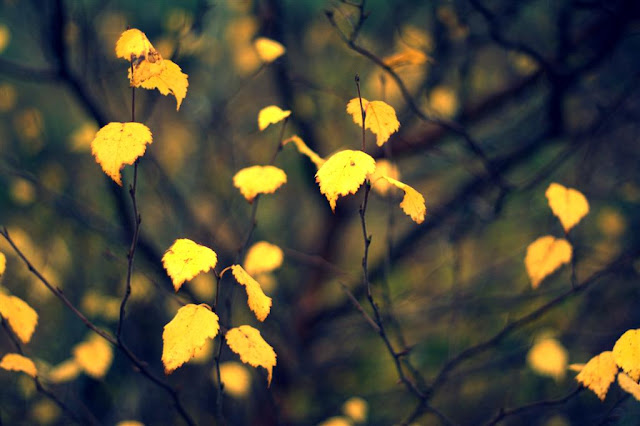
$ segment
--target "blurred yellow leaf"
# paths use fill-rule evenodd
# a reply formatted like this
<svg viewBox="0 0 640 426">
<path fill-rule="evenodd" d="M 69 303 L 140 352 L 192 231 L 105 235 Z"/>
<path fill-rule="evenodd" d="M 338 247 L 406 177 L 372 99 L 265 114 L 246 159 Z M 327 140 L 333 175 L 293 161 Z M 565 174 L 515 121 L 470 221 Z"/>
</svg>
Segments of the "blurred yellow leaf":
<svg viewBox="0 0 640 426">
<path fill-rule="evenodd" d="M 72 352 L 75 360 L 85 373 L 94 378 L 99 379 L 104 377 L 109 369 L 113 358 L 113 351 L 111 345 L 101 337 L 95 334 L 91 334 L 88 339 L 74 346 Z"/>
<path fill-rule="evenodd" d="M 542 280 L 555 271 L 562 265 L 571 261 L 572 253 L 572 248 L 568 241 L 564 239 L 557 239 L 552 236 L 545 236 L 537 239 L 528 246 L 525 261 L 525 265 L 532 284 L 533 289 L 537 288 Z"/>
<path fill-rule="evenodd" d="M 574 363 L 567 366 L 568 370 L 579 372 L 584 368 L 585 364 L 583 363 Z"/>
<path fill-rule="evenodd" d="M 5 257 L 4 253 L 0 252 L 0 275 L 1 277 L 4 273 L 6 269 L 6 255 Z"/>
<path fill-rule="evenodd" d="M 99 129 L 97 127 L 95 123 L 91 122 L 85 122 L 78 128 L 74 130 L 71 136 L 71 146 L 72 150 L 78 152 L 83 151 L 87 151 L 91 148 L 91 143 Z"/>
<path fill-rule="evenodd" d="M 262 194 L 273 193 L 281 186 L 287 182 L 287 177 L 284 171 L 274 166 L 269 165 L 263 166 L 256 165 L 241 170 L 236 173 L 233 178 L 234 187 L 235 185 L 250 204 L 258 194 Z"/>
<path fill-rule="evenodd" d="M 637 381 L 633 379 L 623 372 L 619 372 L 617 377 L 619 386 L 624 390 L 633 396 L 636 400 L 640 401 L 640 386 Z"/>
<path fill-rule="evenodd" d="M 376 161 L 376 169 L 374 173 L 369 176 L 372 185 L 372 189 L 384 197 L 394 186 L 385 179 L 381 179 L 384 176 L 398 180 L 400 179 L 400 174 L 397 166 L 386 159 L 380 159 Z"/>
<path fill-rule="evenodd" d="M 238 283 L 245 286 L 248 299 L 248 307 L 252 310 L 259 321 L 264 321 L 269 314 L 272 303 L 272 299 L 265 295 L 259 283 L 254 279 L 239 265 L 232 265 L 231 268 L 233 274 Z"/>
<path fill-rule="evenodd" d="M 206 305 L 187 304 L 178 310 L 174 318 L 164 327 L 162 361 L 164 366 L 165 374 L 170 374 L 176 369 L 192 358 L 205 344 L 208 339 L 212 339 L 218 334 L 219 328 L 219 317 Z"/>
<path fill-rule="evenodd" d="M 389 56 L 384 58 L 383 61 L 388 67 L 396 69 L 406 66 L 413 65 L 421 65 L 425 63 L 431 59 L 423 52 L 417 49 L 408 48 L 403 51 Z"/>
<path fill-rule="evenodd" d="M 0 368 L 4 369 L 8 371 L 14 371 L 23 372 L 34 378 L 37 376 L 37 370 L 35 365 L 32 360 L 19 354 L 15 353 L 7 353 L 0 361 Z"/>
<path fill-rule="evenodd" d="M 422 223 L 425 219 L 426 209 L 424 197 L 412 187 L 387 176 L 380 176 L 382 178 L 398 188 L 404 191 L 405 194 L 401 203 L 400 206 L 404 212 L 408 215 L 418 224 Z"/>
<path fill-rule="evenodd" d="M 11 37 L 11 33 L 9 29 L 6 25 L 2 24 L 0 24 L 0 53 L 4 51 L 8 45 L 10 41 Z"/>
<path fill-rule="evenodd" d="M 47 380 L 53 383 L 62 383 L 70 381 L 76 378 L 81 373 L 81 368 L 78 364 L 75 359 L 72 358 L 64 361 L 51 369 L 47 375 Z"/>
<path fill-rule="evenodd" d="M 551 183 L 545 193 L 550 207 L 553 211 L 554 215 L 558 217 L 564 228 L 565 232 L 567 232 L 578 223 L 589 211 L 589 205 L 587 200 L 582 193 L 574 189 L 565 187 L 556 183 Z"/>
<path fill-rule="evenodd" d="M 458 109 L 458 102 L 456 94 L 451 88 L 444 86 L 438 86 L 433 88 L 429 95 L 429 107 L 436 113 L 445 117 L 450 117 L 454 116 Z"/>
<path fill-rule="evenodd" d="M 362 398 L 358 397 L 351 397 L 343 404 L 342 409 L 343 413 L 352 420 L 356 423 L 362 423 L 366 422 L 368 414 L 368 405 L 366 401 Z"/>
<path fill-rule="evenodd" d="M 131 165 L 140 157 L 145 153 L 146 145 L 152 143 L 152 134 L 148 127 L 140 123 L 132 122 L 122 123 L 116 122 L 112 122 L 100 129 L 91 143 L 92 153 L 98 163 L 106 174 L 112 178 L 118 185 L 122 186 L 122 182 L 120 170 L 127 164 Z"/>
<path fill-rule="evenodd" d="M 296 135 L 294 135 L 289 138 L 283 141 L 283 146 L 289 143 L 294 143 L 300 153 L 306 156 L 313 162 L 317 169 L 321 167 L 324 164 L 325 160 L 307 146 L 301 138 Z"/>
<path fill-rule="evenodd" d="M 163 256 L 162 261 L 164 267 L 172 281 L 175 291 L 178 291 L 185 281 L 189 281 L 202 272 L 206 272 L 215 267 L 217 263 L 217 254 L 208 247 L 200 245 L 189 239 L 177 239 L 171 247 L 167 250 Z"/>
<path fill-rule="evenodd" d="M 632 378 L 637 382 L 640 378 L 640 329 L 627 330 L 616 342 L 613 348 L 613 356 L 617 365 Z"/>
<path fill-rule="evenodd" d="M 264 241 L 259 241 L 254 244 L 248 249 L 243 266 L 247 273 L 252 274 L 259 274 L 272 271 L 280 267 L 283 261 L 283 252 L 278 246 Z"/>
<path fill-rule="evenodd" d="M 124 420 L 117 423 L 116 422 L 116 426 L 143 426 L 145 425 L 141 422 L 134 420 Z"/>
<path fill-rule="evenodd" d="M 268 38 L 262 37 L 258 37 L 254 42 L 254 46 L 261 60 L 266 63 L 270 63 L 272 62 L 284 54 L 286 51 L 285 47 L 280 43 L 274 40 Z"/>
<path fill-rule="evenodd" d="M 116 43 L 116 56 L 132 62 L 145 60 L 150 55 L 152 55 L 155 50 L 150 42 L 144 33 L 138 29 L 132 28 L 123 32 Z"/>
<path fill-rule="evenodd" d="M 226 334 L 226 341 L 231 350 L 240 356 L 241 361 L 254 367 L 260 366 L 266 369 L 268 373 L 268 384 L 270 385 L 272 377 L 272 370 L 276 363 L 276 354 L 273 349 L 262 337 L 258 330 L 248 325 L 242 325 L 242 326 L 230 329 Z"/>
<path fill-rule="evenodd" d="M 261 109 L 258 115 L 258 120 L 259 130 L 263 130 L 267 128 L 270 124 L 274 124 L 279 122 L 285 119 L 290 116 L 291 112 L 290 110 L 283 110 L 277 106 L 272 105 Z"/>
<path fill-rule="evenodd" d="M 188 75 L 182 72 L 181 68 L 172 61 L 167 59 L 163 61 L 163 66 L 158 72 L 152 73 L 147 78 L 140 78 L 139 81 L 134 81 L 134 86 L 149 89 L 158 89 L 164 95 L 172 95 L 176 98 L 177 104 L 176 110 L 179 110 L 181 104 L 187 93 L 188 84 Z"/>
<path fill-rule="evenodd" d="M 321 422 L 318 426 L 352 426 L 352 425 L 351 421 L 347 418 L 342 416 L 335 416 L 327 419 Z"/>
<path fill-rule="evenodd" d="M 559 341 L 553 338 L 544 338 L 535 343 L 528 353 L 527 360 L 530 367 L 537 373 L 544 376 L 550 376 L 557 380 L 562 379 L 565 375 L 567 367 L 568 358 L 568 354 L 566 350 Z"/>
<path fill-rule="evenodd" d="M 370 129 L 377 137 L 377 145 L 381 146 L 389 139 L 390 135 L 396 132 L 400 126 L 396 116 L 395 109 L 383 101 L 368 101 L 362 97 L 362 106 L 365 111 L 365 129 Z M 354 98 L 349 101 L 346 111 L 353 117 L 354 122 L 358 125 L 362 126 L 362 116 L 359 98 Z"/>
<path fill-rule="evenodd" d="M 38 313 L 20 298 L 6 294 L 0 291 L 0 315 L 6 320 L 13 331 L 20 340 L 25 344 L 30 341 L 33 333 L 38 322 Z"/>
<path fill-rule="evenodd" d="M 224 387 L 224 391 L 237 398 L 246 397 L 249 393 L 251 385 L 251 377 L 249 372 L 243 364 L 232 361 L 231 361 L 220 364 L 220 373 Z"/>
<path fill-rule="evenodd" d="M 594 392 L 600 400 L 604 400 L 611 384 L 615 380 L 618 370 L 611 351 L 605 351 L 590 360 L 576 377 L 577 381 Z"/>
<path fill-rule="evenodd" d="M 321 193 L 325 195 L 330 204 L 332 211 L 335 211 L 336 202 L 339 197 L 349 194 L 355 194 L 364 182 L 368 175 L 374 172 L 376 167 L 375 160 L 367 154 L 361 151 L 343 150 L 331 156 L 319 169 L 315 176 L 317 184 L 319 183 Z"/>
</svg>

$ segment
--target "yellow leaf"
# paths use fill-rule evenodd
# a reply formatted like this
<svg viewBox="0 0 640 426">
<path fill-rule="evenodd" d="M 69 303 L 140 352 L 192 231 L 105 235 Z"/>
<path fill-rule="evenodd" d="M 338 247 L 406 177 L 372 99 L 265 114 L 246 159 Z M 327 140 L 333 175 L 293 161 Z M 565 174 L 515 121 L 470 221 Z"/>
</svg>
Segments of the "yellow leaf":
<svg viewBox="0 0 640 426">
<path fill-rule="evenodd" d="M 640 378 L 640 329 L 626 331 L 616 342 L 613 348 L 613 356 L 617 365 L 632 378 L 637 382 Z"/>
<path fill-rule="evenodd" d="M 426 209 L 424 197 L 412 187 L 387 176 L 380 176 L 382 178 L 398 188 L 404 191 L 405 194 L 401 203 L 400 206 L 404 212 L 408 215 L 418 224 L 422 223 L 425 219 Z"/>
<path fill-rule="evenodd" d="M 74 379 L 78 376 L 81 371 L 81 368 L 75 360 L 76 359 L 68 359 L 59 364 L 49 371 L 47 378 L 49 382 L 56 383 L 62 383 L 70 381 Z"/>
<path fill-rule="evenodd" d="M 431 59 L 426 54 L 421 51 L 417 49 L 410 48 L 403 51 L 389 56 L 384 58 L 383 61 L 388 67 L 396 69 L 406 66 L 413 65 L 421 65 L 425 63 Z"/>
<path fill-rule="evenodd" d="M 284 171 L 274 166 L 262 166 L 256 165 L 241 170 L 236 173 L 233 178 L 234 187 L 235 185 L 250 204 L 258 194 L 262 194 L 273 193 L 281 186 L 287 182 L 287 177 Z"/>
<path fill-rule="evenodd" d="M 233 265 L 231 268 L 233 274 L 238 283 L 245 286 L 248 298 L 248 307 L 252 310 L 259 321 L 264 321 L 269 314 L 272 303 L 272 299 L 264 294 L 259 283 L 254 279 L 239 265 Z"/>
<path fill-rule="evenodd" d="M 527 355 L 527 361 L 531 368 L 537 373 L 544 376 L 550 376 L 557 380 L 564 378 L 566 372 L 568 360 L 568 354 L 566 350 L 559 341 L 553 338 L 546 338 L 536 342 Z"/>
<path fill-rule="evenodd" d="M 352 426 L 352 425 L 351 421 L 347 418 L 342 416 L 334 416 L 325 420 L 318 424 L 318 426 Z"/>
<path fill-rule="evenodd" d="M 8 295 L 0 291 L 0 315 L 7 320 L 8 324 L 19 339 L 25 344 L 30 341 L 38 321 L 38 316 L 37 312 L 21 299 L 15 296 Z"/>
<path fill-rule="evenodd" d="M 640 401 L 640 385 L 634 380 L 626 374 L 622 372 L 620 372 L 617 377 L 619 386 L 624 390 L 633 396 L 636 400 Z"/>
<path fill-rule="evenodd" d="M 149 56 L 150 52 L 155 52 L 155 50 L 144 33 L 137 29 L 128 29 L 121 34 L 116 44 L 116 53 L 117 57 L 132 61 L 138 61 L 143 60 Z"/>
<path fill-rule="evenodd" d="M 202 272 L 206 272 L 215 267 L 217 263 L 217 254 L 212 250 L 207 247 L 198 244 L 188 239 L 177 239 L 174 243 L 165 253 L 162 259 L 163 265 L 173 283 L 176 293 L 185 281 L 189 281 Z"/>
<path fill-rule="evenodd" d="M 8 371 L 14 371 L 23 372 L 34 378 L 37 376 L 37 370 L 35 365 L 32 360 L 19 354 L 15 353 L 7 353 L 0 361 L 0 368 L 4 369 Z"/>
<path fill-rule="evenodd" d="M 325 160 L 307 146 L 301 138 L 296 135 L 294 135 L 289 138 L 283 141 L 283 146 L 289 143 L 294 143 L 300 153 L 306 156 L 313 162 L 317 169 L 321 167 L 325 162 Z"/>
<path fill-rule="evenodd" d="M 189 360 L 203 347 L 208 339 L 212 339 L 218 334 L 219 328 L 219 317 L 206 305 L 187 304 L 178 310 L 174 318 L 164 327 L 162 361 L 164 366 L 165 374 L 169 374 Z"/>
<path fill-rule="evenodd" d="M 342 409 L 343 413 L 352 420 L 356 423 L 365 423 L 367 419 L 368 411 L 368 405 L 366 401 L 362 398 L 358 397 L 351 397 L 343 404 Z"/>
<path fill-rule="evenodd" d="M 285 47 L 277 41 L 268 38 L 262 37 L 258 37 L 254 42 L 254 46 L 261 60 L 266 63 L 271 63 L 279 57 L 283 55 L 286 51 Z"/>
<path fill-rule="evenodd" d="M 542 280 L 555 271 L 563 264 L 570 262 L 572 255 L 572 246 L 564 239 L 557 239 L 552 236 L 545 236 L 537 239 L 528 246 L 525 261 L 525 265 L 532 284 L 533 289 L 537 288 Z"/>
<path fill-rule="evenodd" d="M 265 129 L 271 124 L 277 123 L 285 119 L 290 116 L 291 112 L 290 110 L 281 110 L 278 106 L 272 105 L 264 108 L 259 111 L 258 118 L 258 124 L 261 131 Z"/>
<path fill-rule="evenodd" d="M 551 183 L 545 193 L 550 207 L 553 211 L 554 215 L 558 217 L 566 232 L 576 225 L 589 211 L 589 205 L 587 200 L 582 193 L 574 189 L 565 187 L 556 183 Z"/>
<path fill-rule="evenodd" d="M 579 372 L 585 367 L 585 364 L 583 363 L 574 363 L 567 366 L 568 370 Z"/>
<path fill-rule="evenodd" d="M 4 253 L 0 252 L 0 275 L 1 277 L 4 273 L 6 268 L 6 255 L 5 257 Z"/>
<path fill-rule="evenodd" d="M 94 378 L 99 379 L 104 377 L 109 369 L 113 358 L 113 350 L 109 343 L 96 334 L 92 334 L 88 339 L 74 346 L 72 350 L 73 355 L 76 362 L 85 373 Z"/>
<path fill-rule="evenodd" d="M 379 159 L 376 163 L 376 169 L 374 173 L 369 176 L 369 178 L 372 184 L 372 189 L 384 197 L 394 186 L 385 179 L 381 179 L 384 176 L 398 180 L 400 179 L 400 174 L 396 165 L 385 159 Z"/>
<path fill-rule="evenodd" d="M 182 72 L 181 68 L 171 60 L 164 60 L 161 69 L 156 73 L 151 73 L 147 78 L 141 79 L 137 82 L 133 81 L 136 87 L 142 87 L 146 89 L 158 89 L 164 95 L 172 95 L 176 98 L 178 111 L 184 98 L 186 97 L 188 85 L 188 75 Z"/>
<path fill-rule="evenodd" d="M 220 364 L 220 373 L 224 387 L 224 391 L 237 398 L 246 397 L 249 393 L 251 385 L 251 377 L 249 372 L 243 364 L 232 361 L 231 361 Z"/>
<path fill-rule="evenodd" d="M 399 129 L 400 123 L 398 122 L 394 108 L 382 101 L 368 101 L 362 97 L 362 106 L 365 111 L 365 129 L 370 129 L 377 137 L 377 145 L 382 146 L 389 138 L 389 137 Z M 354 122 L 358 125 L 362 126 L 362 116 L 359 97 L 350 100 L 347 106 L 347 111 L 353 118 Z"/>
<path fill-rule="evenodd" d="M 259 241 L 254 244 L 248 249 L 243 266 L 247 273 L 252 274 L 259 274 L 272 271 L 280 267 L 283 261 L 283 251 L 277 246 L 264 241 Z"/>
<path fill-rule="evenodd" d="M 325 195 L 330 204 L 332 211 L 335 211 L 336 202 L 339 197 L 349 194 L 355 194 L 364 182 L 368 175 L 374 172 L 376 167 L 375 160 L 367 154 L 361 151 L 343 150 L 331 156 L 319 169 L 315 176 L 317 184 L 319 183 L 321 193 Z"/>
<path fill-rule="evenodd" d="M 618 370 L 611 351 L 605 351 L 590 360 L 576 377 L 577 381 L 594 392 L 600 400 L 604 400 L 611 384 L 615 380 Z"/>
<path fill-rule="evenodd" d="M 258 330 L 248 325 L 244 325 L 239 327 L 230 329 L 226 334 L 226 341 L 231 350 L 240 356 L 241 361 L 254 367 L 260 366 L 266 369 L 268 373 L 268 384 L 270 385 L 272 377 L 272 370 L 276 363 L 276 354 L 273 349 L 262 337 Z"/>
<path fill-rule="evenodd" d="M 91 143 L 92 153 L 98 163 L 106 174 L 112 178 L 118 185 L 122 186 L 122 182 L 120 170 L 127 164 L 131 165 L 140 157 L 145 153 L 146 145 L 152 143 L 152 134 L 148 127 L 140 123 L 132 122 L 122 123 L 116 122 L 112 122 L 100 129 Z"/>
<path fill-rule="evenodd" d="M 168 61 L 163 60 L 159 53 L 154 50 L 149 55 L 146 60 L 134 61 L 128 71 L 128 77 L 132 87 L 140 87 L 142 83 L 150 79 L 163 73 L 167 69 L 166 64 Z"/>
<path fill-rule="evenodd" d="M 116 422 L 116 426 L 143 426 L 145 425 L 141 422 L 134 420 L 124 420 L 117 423 Z"/>
</svg>

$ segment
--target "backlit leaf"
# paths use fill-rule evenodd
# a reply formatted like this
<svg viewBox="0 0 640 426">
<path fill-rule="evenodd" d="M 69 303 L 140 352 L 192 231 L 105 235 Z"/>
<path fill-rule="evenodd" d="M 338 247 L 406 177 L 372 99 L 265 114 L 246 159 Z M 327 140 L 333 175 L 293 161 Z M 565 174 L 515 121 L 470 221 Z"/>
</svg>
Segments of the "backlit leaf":
<svg viewBox="0 0 640 426">
<path fill-rule="evenodd" d="M 422 223 L 425 219 L 426 209 L 424 197 L 412 187 L 387 176 L 380 176 L 385 180 L 400 189 L 404 191 L 405 194 L 401 203 L 400 206 L 404 212 L 408 215 L 418 224 Z"/>
<path fill-rule="evenodd" d="M 261 60 L 266 63 L 271 63 L 286 52 L 286 48 L 280 43 L 274 40 L 267 38 L 263 37 L 259 37 L 254 41 L 254 45 Z"/>
<path fill-rule="evenodd" d="M 276 354 L 272 347 L 263 339 L 259 331 L 252 327 L 247 325 L 242 326 L 230 329 L 226 334 L 226 341 L 231 350 L 240 356 L 241 361 L 254 367 L 260 366 L 266 369 L 268 373 L 268 384 L 270 385 L 272 377 L 272 370 L 276 363 Z"/>
<path fill-rule="evenodd" d="M 394 108 L 382 101 L 368 101 L 362 97 L 362 106 L 365 111 L 365 129 L 370 129 L 377 137 L 377 145 L 382 146 L 389 138 L 389 137 L 399 129 L 400 124 L 396 116 Z M 347 106 L 347 111 L 353 118 L 354 122 L 358 125 L 362 126 L 362 117 L 359 97 L 350 100 Z"/>
<path fill-rule="evenodd" d="M 116 43 L 116 53 L 117 57 L 132 61 L 138 61 L 146 59 L 151 51 L 155 52 L 155 50 L 144 33 L 138 29 L 132 28 L 123 32 Z"/>
<path fill-rule="evenodd" d="M 233 265 L 231 268 L 233 274 L 235 278 L 241 285 L 245 286 L 248 299 L 248 307 L 252 310 L 259 321 L 264 321 L 269 314 L 272 303 L 272 299 L 264 294 L 259 283 L 254 279 L 239 265 Z"/>
<path fill-rule="evenodd" d="M 617 377 L 619 386 L 624 390 L 633 396 L 636 400 L 640 401 L 640 386 L 637 381 L 634 380 L 626 374 L 622 372 L 619 372 Z"/>
<path fill-rule="evenodd" d="M 300 153 L 306 156 L 313 162 L 317 169 L 321 167 L 325 162 L 325 160 L 307 146 L 301 138 L 296 135 L 294 135 L 289 138 L 283 141 L 283 146 L 289 143 L 293 143 L 297 148 Z"/>
<path fill-rule="evenodd" d="M 35 365 L 32 360 L 19 354 L 15 353 L 7 353 L 0 361 L 0 368 L 4 369 L 8 371 L 12 371 L 23 372 L 34 378 L 37 376 L 37 370 Z"/>
<path fill-rule="evenodd" d="M 528 246 L 525 260 L 525 264 L 533 289 L 537 288 L 542 280 L 555 271 L 562 265 L 571 261 L 572 253 L 572 246 L 564 239 L 557 239 L 552 236 L 545 236 L 537 239 Z"/>
<path fill-rule="evenodd" d="M 187 93 L 188 84 L 188 75 L 182 72 L 181 68 L 171 60 L 164 60 L 162 69 L 157 73 L 152 74 L 147 78 L 133 83 L 137 87 L 141 87 L 147 89 L 158 89 L 164 95 L 172 95 L 176 98 L 177 104 L 176 110 L 179 110 L 181 104 Z"/>
<path fill-rule="evenodd" d="M 0 253 L 0 275 L 1 277 L 4 273 L 6 268 L 6 259 L 5 255 L 1 252 Z"/>
<path fill-rule="evenodd" d="M 613 348 L 613 356 L 617 365 L 633 379 L 637 382 L 640 378 L 640 329 L 627 330 L 616 342 Z"/>
<path fill-rule="evenodd" d="M 217 254 L 208 247 L 200 245 L 189 239 L 177 239 L 169 249 L 163 255 L 162 262 L 164 267 L 172 281 L 175 291 L 178 291 L 185 281 L 189 281 L 202 272 L 206 272 L 215 267 L 217 263 Z"/>
<path fill-rule="evenodd" d="M 269 165 L 263 166 L 256 165 L 241 170 L 236 173 L 233 178 L 234 186 L 238 188 L 244 197 L 251 203 L 258 194 L 262 194 L 273 193 L 281 186 L 287 182 L 287 177 L 284 171 L 274 166 Z"/>
<path fill-rule="evenodd" d="M 152 143 L 152 134 L 148 127 L 143 124 L 134 122 L 121 123 L 117 122 L 112 122 L 100 129 L 91 143 L 92 153 L 98 163 L 106 174 L 112 178 L 118 185 L 122 186 L 121 170 L 126 164 L 131 165 L 140 157 L 145 153 L 146 145 Z"/>
<path fill-rule="evenodd" d="M 81 373 L 81 368 L 78 364 L 75 359 L 72 358 L 64 361 L 51 369 L 47 375 L 47 381 L 54 383 L 62 383 L 70 381 L 76 378 Z"/>
<path fill-rule="evenodd" d="M 315 176 L 317 184 L 319 183 L 321 193 L 325 195 L 330 204 L 332 211 L 335 211 L 336 202 L 339 197 L 349 194 L 355 194 L 364 182 L 368 175 L 374 172 L 376 167 L 375 160 L 367 154 L 361 151 L 343 150 L 331 156 L 319 169 Z"/>
<path fill-rule="evenodd" d="M 132 87 L 140 87 L 145 82 L 163 73 L 167 68 L 166 64 L 168 61 L 163 60 L 159 53 L 154 50 L 148 57 L 146 60 L 136 61 L 133 62 L 133 66 L 128 69 L 128 77 Z M 151 87 L 145 87 L 148 88 L 155 88 L 155 86 Z"/>
<path fill-rule="evenodd" d="M 417 49 L 410 48 L 403 51 L 389 56 L 384 58 L 383 61 L 388 67 L 396 69 L 406 66 L 413 65 L 421 65 L 425 63 L 431 59 L 426 54 L 421 51 Z"/>
<path fill-rule="evenodd" d="M 164 366 L 165 374 L 169 374 L 189 360 L 203 347 L 208 339 L 212 339 L 218 334 L 219 328 L 219 317 L 206 305 L 187 304 L 178 310 L 174 318 L 164 327 L 162 361 Z"/>
<path fill-rule="evenodd" d="M 341 416 L 334 416 L 325 420 L 318 424 L 318 426 L 352 426 L 352 424 L 349 418 Z"/>
<path fill-rule="evenodd" d="M 589 205 L 587 200 L 582 193 L 574 189 L 565 187 L 556 183 L 551 183 L 545 193 L 550 207 L 555 215 L 559 218 L 566 232 L 575 226 L 589 211 Z"/>
<path fill-rule="evenodd" d="M 368 403 L 363 398 L 357 397 L 351 397 L 343 404 L 342 409 L 344 415 L 350 418 L 356 423 L 365 423 L 367 419 L 368 413 Z"/>
<path fill-rule="evenodd" d="M 113 358 L 113 350 L 111 345 L 101 337 L 95 334 L 91 334 L 88 339 L 74 346 L 72 352 L 75 360 L 85 373 L 94 378 L 99 379 L 103 378 L 109 369 Z"/>
<path fill-rule="evenodd" d="M 400 174 L 397 166 L 386 159 L 380 159 L 376 161 L 376 169 L 374 173 L 369 176 L 372 185 L 372 189 L 379 194 L 384 196 L 395 186 L 385 179 L 381 178 L 384 176 L 398 180 L 400 179 Z"/>
<path fill-rule="evenodd" d="M 38 313 L 20 298 L 6 294 L 0 291 L 0 315 L 6 320 L 13 331 L 20 340 L 25 344 L 29 342 L 37 324 L 38 320 Z"/>
<path fill-rule="evenodd" d="M 530 367 L 537 373 L 544 376 L 550 376 L 557 380 L 561 379 L 565 376 L 568 360 L 568 354 L 566 350 L 559 341 L 553 338 L 545 338 L 535 343 L 528 353 L 527 360 Z"/>
<path fill-rule="evenodd" d="M 258 118 L 258 124 L 261 131 L 267 128 L 270 124 L 274 124 L 279 122 L 285 119 L 290 116 L 291 112 L 290 110 L 283 110 L 277 106 L 272 105 L 264 108 L 259 111 Z"/>
<path fill-rule="evenodd" d="M 611 384 L 615 380 L 618 370 L 611 351 L 605 351 L 590 360 L 576 377 L 577 381 L 595 393 L 600 400 L 604 400 Z"/>
<path fill-rule="evenodd" d="M 259 274 L 272 271 L 280 267 L 283 261 L 283 251 L 277 246 L 264 241 L 259 241 L 254 244 L 248 249 L 243 266 L 247 273 L 252 274 Z"/>
<path fill-rule="evenodd" d="M 251 378 L 250 373 L 247 368 L 243 364 L 233 361 L 228 361 L 220 365 L 220 373 L 224 387 L 224 391 L 237 398 L 246 397 L 249 393 L 251 385 Z"/>
</svg>

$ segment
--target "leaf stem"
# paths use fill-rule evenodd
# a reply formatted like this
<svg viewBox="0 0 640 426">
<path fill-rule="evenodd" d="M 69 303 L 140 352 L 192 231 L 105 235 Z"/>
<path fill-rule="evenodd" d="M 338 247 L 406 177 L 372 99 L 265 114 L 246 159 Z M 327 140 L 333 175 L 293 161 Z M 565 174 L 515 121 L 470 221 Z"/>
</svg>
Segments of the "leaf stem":
<svg viewBox="0 0 640 426">
<path fill-rule="evenodd" d="M 356 74 L 355 77 L 355 81 L 357 89 L 360 106 L 361 112 L 361 117 L 362 139 L 362 151 L 364 152 L 366 147 L 365 144 L 365 126 L 366 112 L 363 105 L 359 81 L 360 83 L 360 79 L 358 74 Z"/>
</svg>

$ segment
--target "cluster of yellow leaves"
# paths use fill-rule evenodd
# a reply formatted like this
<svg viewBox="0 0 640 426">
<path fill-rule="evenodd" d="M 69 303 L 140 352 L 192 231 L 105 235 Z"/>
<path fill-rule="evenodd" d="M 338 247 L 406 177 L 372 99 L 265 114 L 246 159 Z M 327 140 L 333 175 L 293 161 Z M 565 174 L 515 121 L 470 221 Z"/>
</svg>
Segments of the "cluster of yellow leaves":
<svg viewBox="0 0 640 426">
<path fill-rule="evenodd" d="M 394 108 L 382 101 L 369 101 L 363 98 L 354 98 L 349 101 L 346 110 L 353 118 L 353 120 L 357 125 L 362 126 L 362 112 L 360 102 L 362 100 L 362 107 L 365 113 L 364 127 L 371 130 L 377 137 L 377 145 L 382 146 L 388 140 L 390 136 L 398 130 L 400 126 Z"/>
<path fill-rule="evenodd" d="M 272 299 L 264 294 L 259 283 L 254 279 L 239 265 L 232 265 L 231 267 L 232 273 L 238 283 L 245 286 L 248 299 L 248 305 L 251 310 L 259 321 L 264 321 L 269 314 L 272 303 Z"/>
<path fill-rule="evenodd" d="M 8 371 L 12 371 L 23 372 L 34 378 L 37 376 L 37 370 L 35 365 L 32 360 L 19 354 L 15 353 L 7 353 L 0 361 L 0 368 Z"/>
<path fill-rule="evenodd" d="M 270 124 L 274 124 L 279 122 L 289 117 L 292 111 L 288 110 L 283 110 L 277 106 L 272 105 L 264 108 L 259 111 L 258 118 L 258 122 L 259 130 L 262 131 L 267 128 Z"/>
<path fill-rule="evenodd" d="M 226 341 L 231 350 L 240 356 L 241 361 L 255 367 L 261 366 L 267 370 L 268 374 L 268 384 L 270 385 L 272 378 L 272 371 L 276 364 L 276 354 L 272 347 L 264 340 L 258 330 L 248 325 L 243 325 L 238 327 L 230 329 L 225 336 Z"/>
<path fill-rule="evenodd" d="M 571 262 L 573 249 L 567 240 L 548 235 L 537 239 L 528 246 L 525 258 L 525 264 L 533 289 L 537 288 L 544 279 L 565 264 Z M 553 212 L 559 219 L 567 232 L 581 220 L 589 211 L 588 201 L 578 190 L 568 188 L 556 183 L 551 183 L 546 192 L 549 205 Z"/>
<path fill-rule="evenodd" d="M 256 196 L 260 194 L 266 194 L 275 192 L 281 186 L 287 182 L 287 177 L 284 171 L 274 166 L 269 165 L 263 166 L 257 165 L 242 169 L 234 175 L 233 180 L 234 186 L 237 187 L 249 203 L 252 203 Z"/>
<path fill-rule="evenodd" d="M 611 384 L 617 378 L 620 387 L 640 401 L 640 386 L 638 382 L 640 378 L 640 329 L 626 331 L 616 342 L 612 351 L 606 351 L 595 356 L 584 365 L 576 377 L 577 381 L 595 393 L 599 399 L 604 400 Z"/>
<path fill-rule="evenodd" d="M 131 61 L 131 68 L 128 73 L 132 87 L 142 87 L 148 89 L 157 89 L 164 95 L 172 94 L 176 98 L 178 110 L 186 95 L 188 84 L 188 76 L 184 74 L 179 66 L 170 60 L 163 58 L 149 41 L 144 33 L 137 29 L 129 29 L 122 33 L 116 44 L 116 56 Z"/>
<path fill-rule="evenodd" d="M 151 144 L 153 139 L 150 129 L 143 124 L 134 122 L 121 123 L 117 122 L 111 122 L 99 130 L 91 143 L 92 154 L 105 173 L 113 179 L 118 185 L 122 186 L 121 170 L 127 165 L 132 165 L 140 157 L 145 154 L 146 144 Z"/>
<path fill-rule="evenodd" d="M 88 375 L 96 379 L 100 379 L 105 376 L 111 365 L 113 358 L 113 350 L 111 345 L 101 337 L 95 334 L 91 334 L 86 340 L 74 346 L 72 350 L 73 357 L 78 366 Z"/>
<path fill-rule="evenodd" d="M 177 239 L 171 247 L 167 250 L 163 256 L 162 261 L 164 267 L 172 281 L 175 291 L 178 291 L 185 281 L 189 281 L 202 272 L 206 272 L 215 267 L 217 263 L 217 254 L 209 248 L 198 244 L 191 240 L 187 239 Z"/>
<path fill-rule="evenodd" d="M 10 327 L 17 337 L 25 344 L 30 341 L 38 321 L 38 313 L 24 301 L 18 297 L 6 294 L 0 289 L 0 314 L 8 323 Z"/>
</svg>

